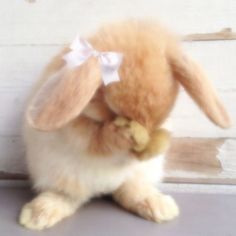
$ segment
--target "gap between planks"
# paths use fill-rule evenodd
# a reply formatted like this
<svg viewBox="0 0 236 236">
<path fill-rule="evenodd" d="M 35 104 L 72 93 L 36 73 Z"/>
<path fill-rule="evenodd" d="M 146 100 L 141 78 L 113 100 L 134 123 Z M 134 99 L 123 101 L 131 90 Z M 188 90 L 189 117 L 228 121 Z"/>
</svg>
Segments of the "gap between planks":
<svg viewBox="0 0 236 236">
<path fill-rule="evenodd" d="M 173 193 L 190 193 L 215 194 L 236 194 L 236 186 L 232 185 L 214 185 L 199 184 L 171 183 L 161 183 L 157 185 L 157 188 L 164 192 Z M 31 184 L 28 180 L 0 180 L 0 188 L 30 188 Z"/>
</svg>

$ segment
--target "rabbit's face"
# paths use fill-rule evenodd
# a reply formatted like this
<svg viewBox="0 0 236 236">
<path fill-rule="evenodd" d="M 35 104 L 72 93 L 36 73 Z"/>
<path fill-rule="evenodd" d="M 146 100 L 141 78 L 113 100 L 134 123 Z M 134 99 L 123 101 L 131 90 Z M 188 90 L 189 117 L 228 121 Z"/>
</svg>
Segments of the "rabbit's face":
<svg viewBox="0 0 236 236">
<path fill-rule="evenodd" d="M 157 75 L 160 70 L 162 69 L 160 65 L 156 67 L 156 73 L 152 69 L 152 73 L 148 73 L 148 72 L 144 75 L 141 73 L 134 72 L 134 74 L 128 74 L 128 75 L 121 71 L 122 78 L 120 82 L 114 83 L 104 88 L 104 95 L 105 101 L 111 110 L 115 113 L 136 121 L 140 123 L 148 129 L 152 129 L 155 127 L 160 125 L 167 117 L 172 108 L 175 101 L 178 90 L 178 85 L 177 81 L 173 80 L 170 74 L 168 74 L 168 70 L 162 74 L 158 74 L 161 76 L 153 76 L 153 72 Z"/>
</svg>

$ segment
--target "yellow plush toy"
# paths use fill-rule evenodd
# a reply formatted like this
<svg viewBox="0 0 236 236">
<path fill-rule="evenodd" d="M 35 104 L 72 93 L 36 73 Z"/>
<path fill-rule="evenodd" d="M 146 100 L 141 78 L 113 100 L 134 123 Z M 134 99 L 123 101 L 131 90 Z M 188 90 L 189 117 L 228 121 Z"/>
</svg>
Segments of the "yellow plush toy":
<svg viewBox="0 0 236 236">
<path fill-rule="evenodd" d="M 134 144 L 133 150 L 139 158 L 139 159 L 144 160 L 154 157 L 162 153 L 165 153 L 169 146 L 171 136 L 169 131 L 163 128 L 160 128 L 155 130 L 149 135 L 148 131 L 141 125 L 138 122 L 134 121 L 129 122 L 126 118 L 122 117 L 118 117 L 115 121 L 115 125 L 122 127 L 126 127 L 129 129 L 129 133 L 132 134 L 134 140 L 136 144 L 135 146 Z"/>
</svg>

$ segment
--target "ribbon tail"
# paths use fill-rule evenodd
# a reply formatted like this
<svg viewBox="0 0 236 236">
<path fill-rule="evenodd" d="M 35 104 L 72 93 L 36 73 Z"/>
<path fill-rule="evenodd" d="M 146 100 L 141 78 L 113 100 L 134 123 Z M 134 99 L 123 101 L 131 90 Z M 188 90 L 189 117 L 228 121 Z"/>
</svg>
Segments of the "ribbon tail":
<svg viewBox="0 0 236 236">
<path fill-rule="evenodd" d="M 120 78 L 117 70 L 107 72 L 106 68 L 104 71 L 102 67 L 102 78 L 105 86 L 106 86 L 111 83 L 120 81 Z"/>
<path fill-rule="evenodd" d="M 113 82 L 117 82 L 121 80 L 120 79 L 118 72 L 120 66 L 122 61 L 122 56 L 120 53 L 108 52 L 106 53 L 101 53 L 99 56 L 102 72 L 102 78 L 105 86 Z"/>
</svg>

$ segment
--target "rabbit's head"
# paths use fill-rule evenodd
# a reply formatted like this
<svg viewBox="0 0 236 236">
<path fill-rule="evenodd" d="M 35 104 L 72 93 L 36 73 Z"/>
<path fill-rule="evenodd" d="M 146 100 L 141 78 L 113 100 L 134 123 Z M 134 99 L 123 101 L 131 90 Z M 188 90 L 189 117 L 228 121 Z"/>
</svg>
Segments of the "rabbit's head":
<svg viewBox="0 0 236 236">
<path fill-rule="evenodd" d="M 211 121 L 222 128 L 226 128 L 230 126 L 230 120 L 223 106 L 219 100 L 213 87 L 199 67 L 189 58 L 183 53 L 174 37 L 158 25 L 132 21 L 113 25 L 103 28 L 87 40 L 98 50 L 101 51 L 114 51 L 123 53 L 123 61 L 119 70 L 120 81 L 104 86 L 101 79 L 101 70 L 97 58 L 91 57 L 81 66 L 71 69 L 64 66 L 62 58 L 55 59 L 52 65 L 61 64 L 55 70 L 42 84 L 30 102 L 27 112 L 27 120 L 34 128 L 47 131 L 56 129 L 61 127 L 73 120 L 86 110 L 93 99 L 99 95 L 103 105 L 99 109 L 107 110 L 108 114 L 121 115 L 139 122 L 150 130 L 159 125 L 166 119 L 172 108 L 176 99 L 179 85 L 182 85 Z"/>
</svg>

